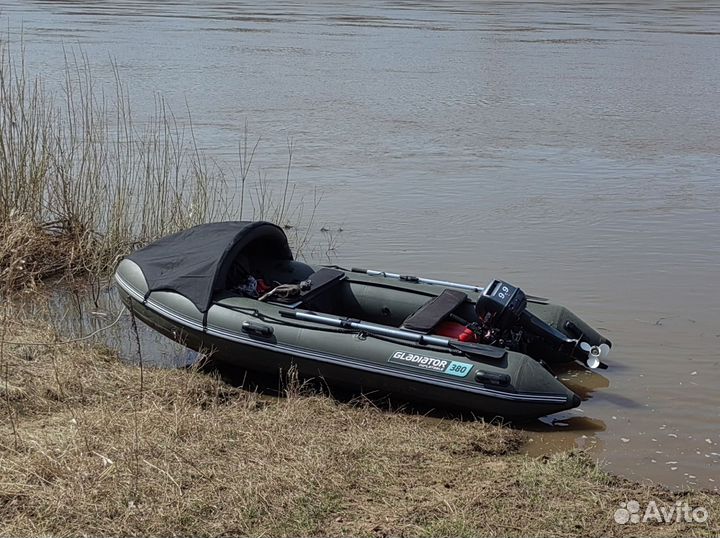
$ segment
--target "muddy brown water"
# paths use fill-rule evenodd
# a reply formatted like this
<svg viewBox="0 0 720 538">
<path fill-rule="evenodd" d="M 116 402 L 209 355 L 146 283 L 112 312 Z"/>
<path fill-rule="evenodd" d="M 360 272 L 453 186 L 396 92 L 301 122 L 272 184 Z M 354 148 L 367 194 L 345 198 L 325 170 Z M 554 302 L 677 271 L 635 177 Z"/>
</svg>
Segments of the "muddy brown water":
<svg viewBox="0 0 720 538">
<path fill-rule="evenodd" d="M 98 82 L 112 80 L 108 59 L 113 56 L 132 91 L 136 112 L 151 107 L 153 92 L 161 90 L 175 107 L 192 109 L 199 143 L 215 157 L 233 166 L 238 139 L 247 118 L 252 133 L 263 136 L 256 164 L 272 175 L 285 165 L 288 136 L 295 142 L 293 177 L 302 192 L 317 186 L 323 193 L 319 224 L 336 230 L 338 262 L 481 284 L 498 275 L 531 292 L 570 306 L 615 341 L 609 369 L 600 375 L 573 371 L 562 376 L 587 398 L 581 408 L 532 426 L 528 452 L 535 454 L 576 446 L 588 447 L 614 471 L 629 477 L 681 487 L 715 488 L 720 457 L 720 355 L 720 134 L 720 6 L 715 2 L 692 1 L 562 2 L 441 2 L 283 3 L 213 1 L 197 4 L 179 2 L 104 1 L 1 2 L 1 12 L 15 38 L 23 31 L 29 67 L 51 80 L 61 78 L 63 46 L 81 46 L 94 64 Z"/>
</svg>

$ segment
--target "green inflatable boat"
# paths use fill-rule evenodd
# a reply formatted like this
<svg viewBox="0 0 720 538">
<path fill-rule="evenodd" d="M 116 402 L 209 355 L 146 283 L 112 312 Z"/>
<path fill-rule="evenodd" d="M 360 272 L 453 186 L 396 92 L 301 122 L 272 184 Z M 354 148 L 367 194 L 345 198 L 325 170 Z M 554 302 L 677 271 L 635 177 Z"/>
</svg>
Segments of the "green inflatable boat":
<svg viewBox="0 0 720 538">
<path fill-rule="evenodd" d="M 319 377 L 329 384 L 368 394 L 383 393 L 402 401 L 412 401 L 436 407 L 459 409 L 488 417 L 527 420 L 579 406 L 582 400 L 555 377 L 551 370 L 553 363 L 578 361 L 591 368 L 603 368 L 611 343 L 566 308 L 526 294 L 520 289 L 500 279 L 481 287 L 371 270 L 333 266 L 315 267 L 294 259 L 282 228 L 267 222 L 224 222 L 201 225 L 166 237 L 133 253 L 119 264 L 115 277 L 121 299 L 137 318 L 168 337 L 239 369 L 276 375 L 294 365 L 302 377 Z"/>
</svg>

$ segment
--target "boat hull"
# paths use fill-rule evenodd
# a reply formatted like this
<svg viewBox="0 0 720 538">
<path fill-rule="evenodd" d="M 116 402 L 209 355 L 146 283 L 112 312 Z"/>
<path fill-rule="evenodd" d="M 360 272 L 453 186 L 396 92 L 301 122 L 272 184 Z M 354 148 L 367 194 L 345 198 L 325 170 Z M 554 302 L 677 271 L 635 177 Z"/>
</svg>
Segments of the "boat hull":
<svg viewBox="0 0 720 538">
<path fill-rule="evenodd" d="M 432 346 L 423 346 L 346 330 L 332 330 L 310 322 L 287 321 L 282 314 L 286 307 L 241 297 L 229 297 L 216 301 L 204 315 L 181 294 L 164 291 L 149 292 L 141 268 L 131 261 L 125 259 L 118 268 L 116 278 L 121 299 L 137 318 L 159 332 L 192 349 L 210 354 L 213 358 L 237 369 L 276 376 L 294 367 L 302 378 L 320 378 L 331 387 L 337 386 L 368 395 L 390 394 L 394 402 L 416 402 L 438 408 L 457 409 L 480 416 L 519 420 L 536 418 L 575 407 L 580 404 L 580 399 L 534 359 L 520 353 L 508 352 L 504 359 L 483 359 Z M 357 286 L 367 286 L 366 295 L 375 289 L 373 277 L 361 277 Z M 393 293 L 385 287 L 377 293 L 378 309 Z M 417 288 L 417 284 L 408 283 L 404 287 Z M 412 309 L 415 304 L 406 304 L 403 308 Z M 426 300 L 427 296 L 420 295 L 419 302 Z"/>
</svg>

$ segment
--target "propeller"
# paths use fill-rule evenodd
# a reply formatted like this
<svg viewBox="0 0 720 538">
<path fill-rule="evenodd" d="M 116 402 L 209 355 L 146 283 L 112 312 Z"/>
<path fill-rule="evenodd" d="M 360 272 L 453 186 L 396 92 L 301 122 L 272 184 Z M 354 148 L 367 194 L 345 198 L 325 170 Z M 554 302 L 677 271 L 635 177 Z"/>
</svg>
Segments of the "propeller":
<svg viewBox="0 0 720 538">
<path fill-rule="evenodd" d="M 598 346 L 594 346 L 586 342 L 581 342 L 580 348 L 588 353 L 588 356 L 585 362 L 590 369 L 606 369 L 607 365 L 601 361 L 609 355 L 611 347 L 607 344 L 603 343 Z"/>
</svg>

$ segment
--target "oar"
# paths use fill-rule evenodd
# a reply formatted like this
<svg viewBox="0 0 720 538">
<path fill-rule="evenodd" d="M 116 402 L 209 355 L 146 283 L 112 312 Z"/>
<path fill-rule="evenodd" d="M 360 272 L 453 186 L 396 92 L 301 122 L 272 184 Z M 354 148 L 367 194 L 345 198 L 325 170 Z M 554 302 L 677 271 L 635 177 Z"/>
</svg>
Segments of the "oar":
<svg viewBox="0 0 720 538">
<path fill-rule="evenodd" d="M 411 275 L 404 275 L 383 271 L 371 270 L 353 267 L 350 271 L 371 276 L 378 276 L 413 283 L 419 283 L 442 286 L 452 288 L 473 291 L 481 294 L 485 288 L 478 286 L 433 279 L 419 277 Z M 526 295 L 527 298 L 537 302 L 548 302 L 548 299 L 536 296 Z"/>
<path fill-rule="evenodd" d="M 459 351 L 468 356 L 474 356 L 496 360 L 501 360 L 505 358 L 508 352 L 504 349 L 486 345 L 456 341 L 436 336 L 422 334 L 378 324 L 363 322 L 357 319 L 343 318 L 293 310 L 283 310 L 279 313 L 285 317 L 343 328 L 347 328 L 372 334 L 409 341 L 421 345 L 434 345 Z"/>
</svg>

